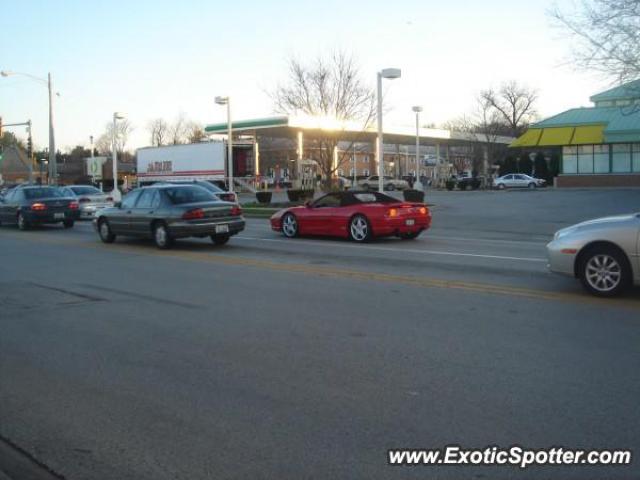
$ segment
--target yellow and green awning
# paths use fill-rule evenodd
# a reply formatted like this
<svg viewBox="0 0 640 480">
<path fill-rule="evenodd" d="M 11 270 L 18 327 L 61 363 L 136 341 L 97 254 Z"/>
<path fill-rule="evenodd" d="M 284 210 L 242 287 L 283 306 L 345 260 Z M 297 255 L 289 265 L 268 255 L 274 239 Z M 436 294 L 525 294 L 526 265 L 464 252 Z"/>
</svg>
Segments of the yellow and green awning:
<svg viewBox="0 0 640 480">
<path fill-rule="evenodd" d="M 604 140 L 604 133 L 605 125 L 586 125 L 584 126 L 573 126 L 557 127 L 535 128 L 528 129 L 526 132 L 511 143 L 510 147 L 537 147 L 576 145 L 593 144 L 601 144 Z"/>
</svg>

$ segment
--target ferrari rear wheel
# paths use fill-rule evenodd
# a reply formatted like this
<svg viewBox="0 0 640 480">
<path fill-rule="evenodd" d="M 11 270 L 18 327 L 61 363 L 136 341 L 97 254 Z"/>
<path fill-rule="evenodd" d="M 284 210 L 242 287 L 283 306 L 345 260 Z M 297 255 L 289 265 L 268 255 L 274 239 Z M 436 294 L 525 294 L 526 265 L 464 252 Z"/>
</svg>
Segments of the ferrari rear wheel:
<svg viewBox="0 0 640 480">
<path fill-rule="evenodd" d="M 367 218 L 363 215 L 356 215 L 350 220 L 349 227 L 349 233 L 350 239 L 356 242 L 361 243 L 369 241 L 371 239 L 372 235 L 370 224 Z"/>
<path fill-rule="evenodd" d="M 284 235 L 289 238 L 293 238 L 297 236 L 298 232 L 298 225 L 296 217 L 292 213 L 288 213 L 283 216 L 282 222 L 282 231 Z"/>
</svg>

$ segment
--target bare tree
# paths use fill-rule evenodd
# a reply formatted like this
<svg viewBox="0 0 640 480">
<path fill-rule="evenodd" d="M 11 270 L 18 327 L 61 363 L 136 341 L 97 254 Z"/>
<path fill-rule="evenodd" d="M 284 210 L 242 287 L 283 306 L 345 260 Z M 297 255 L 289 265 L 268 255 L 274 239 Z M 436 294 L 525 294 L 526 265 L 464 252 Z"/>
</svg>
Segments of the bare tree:
<svg viewBox="0 0 640 480">
<path fill-rule="evenodd" d="M 193 121 L 189 121 L 186 125 L 185 130 L 188 143 L 196 143 L 201 142 L 205 138 L 206 138 L 203 127 L 200 123 Z"/>
<path fill-rule="evenodd" d="M 150 134 L 150 140 L 152 146 L 160 146 L 164 145 L 168 135 L 169 131 L 169 125 L 163 118 L 157 118 L 150 121 L 147 128 Z"/>
<path fill-rule="evenodd" d="M 557 6 L 549 13 L 555 22 L 567 32 L 574 41 L 573 57 L 581 68 L 600 71 L 621 82 L 632 80 L 640 77 L 640 0 L 582 0 L 575 11 L 563 11 Z"/>
<path fill-rule="evenodd" d="M 337 122 L 357 122 L 363 131 L 369 126 L 375 115 L 375 92 L 362 80 L 358 65 L 352 57 L 342 52 L 335 52 L 328 58 L 319 57 L 310 63 L 303 63 L 295 59 L 289 59 L 288 77 L 286 81 L 278 86 L 271 95 L 277 112 L 292 115 L 302 114 L 314 117 L 328 118 Z M 334 164 L 334 149 L 338 147 L 339 132 L 328 130 L 307 142 L 328 184 L 333 173 L 347 161 L 352 152 L 353 142 L 338 155 L 338 161 Z"/>
<path fill-rule="evenodd" d="M 536 91 L 519 84 L 515 81 L 510 81 L 502 84 L 498 91 L 491 89 L 485 90 L 480 93 L 480 103 L 490 116 L 494 116 L 491 110 L 497 112 L 503 123 L 507 125 L 510 135 L 516 137 L 520 135 L 527 129 L 530 122 L 536 115 L 535 106 L 538 96 Z"/>
<path fill-rule="evenodd" d="M 133 131 L 134 127 L 128 119 L 124 119 L 116 122 L 116 136 L 115 143 L 117 152 L 120 153 L 124 152 L 130 135 Z M 95 144 L 97 151 L 103 154 L 111 153 L 112 149 L 113 129 L 113 122 L 108 122 L 105 126 L 105 132 L 99 137 Z"/>
<path fill-rule="evenodd" d="M 186 143 L 187 139 L 187 120 L 185 114 L 181 112 L 177 116 L 174 121 L 169 127 L 169 142 L 175 145 L 178 144 Z"/>
</svg>

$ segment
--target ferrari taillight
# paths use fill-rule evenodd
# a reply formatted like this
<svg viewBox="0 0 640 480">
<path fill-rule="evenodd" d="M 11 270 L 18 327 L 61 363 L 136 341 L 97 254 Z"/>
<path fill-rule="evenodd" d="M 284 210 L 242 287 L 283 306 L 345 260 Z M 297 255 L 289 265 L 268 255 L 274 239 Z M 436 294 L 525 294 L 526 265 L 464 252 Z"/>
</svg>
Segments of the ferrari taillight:
<svg viewBox="0 0 640 480">
<path fill-rule="evenodd" d="M 205 217 L 205 213 L 203 209 L 199 208 L 197 209 L 193 209 L 188 211 L 183 214 L 182 219 L 187 220 L 201 219 Z"/>
<path fill-rule="evenodd" d="M 388 213 L 388 216 L 393 218 L 398 216 L 398 210 L 395 208 L 391 208 Z"/>
<path fill-rule="evenodd" d="M 425 207 L 420 207 L 419 209 L 419 213 L 423 215 L 426 215 L 427 213 L 427 208 Z"/>
</svg>

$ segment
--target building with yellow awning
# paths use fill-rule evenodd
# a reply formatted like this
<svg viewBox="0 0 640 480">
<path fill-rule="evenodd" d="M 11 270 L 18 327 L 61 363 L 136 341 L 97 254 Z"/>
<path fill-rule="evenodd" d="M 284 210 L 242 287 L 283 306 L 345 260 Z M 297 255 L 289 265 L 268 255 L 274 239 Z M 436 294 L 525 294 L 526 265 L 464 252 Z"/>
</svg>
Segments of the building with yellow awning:
<svg viewBox="0 0 640 480">
<path fill-rule="evenodd" d="M 529 150 L 557 148 L 561 151 L 561 160 L 560 173 L 556 181 L 557 186 L 640 186 L 640 79 L 592 96 L 593 106 L 571 109 L 532 125 L 525 133 L 511 143 L 510 148 L 525 148 Z"/>
</svg>

